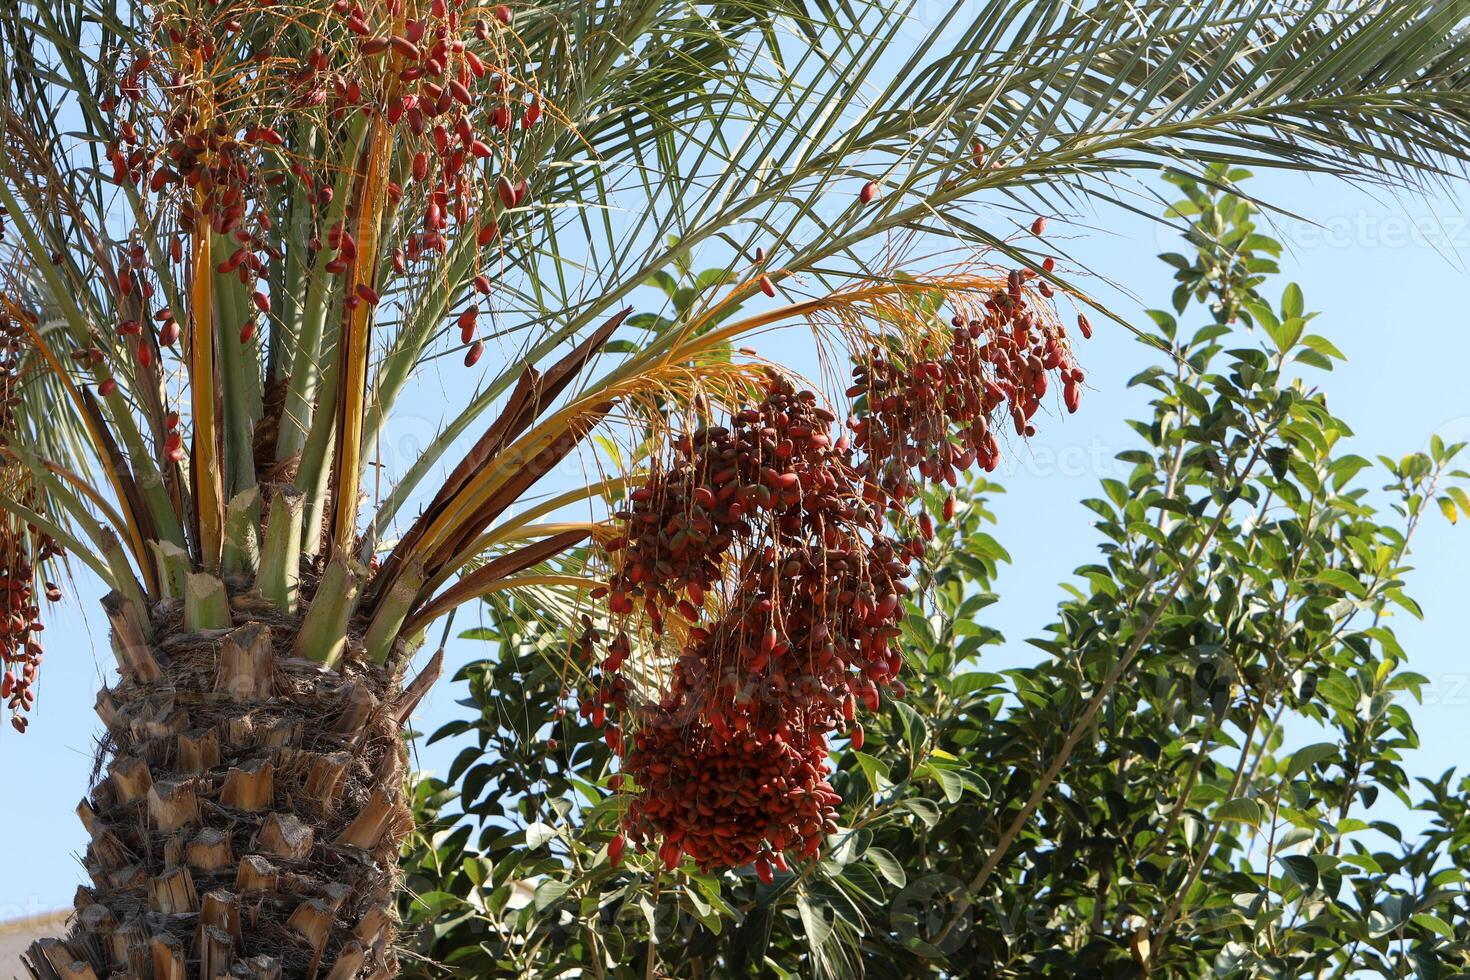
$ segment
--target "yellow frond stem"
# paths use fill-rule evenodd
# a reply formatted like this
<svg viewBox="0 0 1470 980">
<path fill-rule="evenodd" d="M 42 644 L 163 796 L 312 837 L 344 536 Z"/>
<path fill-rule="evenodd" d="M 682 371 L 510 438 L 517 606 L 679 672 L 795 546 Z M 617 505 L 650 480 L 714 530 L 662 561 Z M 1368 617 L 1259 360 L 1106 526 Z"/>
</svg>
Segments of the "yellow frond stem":
<svg viewBox="0 0 1470 980">
<path fill-rule="evenodd" d="M 540 586 L 565 586 L 588 592 L 605 584 L 598 580 L 579 576 L 551 574 L 529 574 L 510 576 L 498 579 L 469 594 L 451 596 L 447 593 L 422 608 L 403 627 L 403 635 L 410 635 L 426 626 L 438 617 L 467 602 L 497 593 L 525 587 Z"/>
<path fill-rule="evenodd" d="M 587 590 L 599 587 L 604 584 L 597 580 L 578 576 L 546 574 L 544 575 L 535 575 L 513 576 L 502 580 L 488 587 L 481 595 L 485 595 L 523 587 L 536 586 L 564 586 Z"/>
<path fill-rule="evenodd" d="M 981 315 L 984 303 L 994 291 L 1007 289 L 1006 275 L 987 270 L 978 272 L 965 267 L 956 271 L 920 277 L 861 282 L 820 297 L 784 305 L 701 332 L 733 298 L 743 294 L 741 288 L 669 336 L 667 342 L 654 344 L 610 374 L 604 384 L 621 387 L 631 378 L 698 362 L 700 358 L 711 356 L 740 337 L 792 320 L 825 321 L 843 334 L 850 348 L 858 350 L 881 338 L 898 338 L 914 345 L 948 328 L 919 302 L 940 293 L 949 304 L 968 315 Z"/>
<path fill-rule="evenodd" d="M 619 530 L 611 524 L 591 522 L 566 522 L 528 525 L 514 528 L 503 526 L 480 536 L 449 559 L 439 573 L 427 582 L 426 588 L 431 593 L 438 588 L 454 574 L 464 569 L 467 564 L 494 546 L 520 541 L 534 540 L 579 531 L 600 542 L 604 542 L 618 536 Z"/>
<path fill-rule="evenodd" d="M 334 552 L 350 552 L 356 531 L 358 498 L 361 482 L 361 461 L 373 306 L 355 295 L 359 285 L 373 288 L 378 262 L 379 241 L 392 147 L 384 119 L 376 115 L 367 139 L 367 157 L 358 188 L 356 238 L 358 252 L 346 284 L 347 296 L 358 300 L 347 314 L 339 343 L 336 453 L 334 459 L 332 544 Z"/>
<path fill-rule="evenodd" d="M 592 522 L 566 522 L 558 523 L 534 524 L 512 529 L 500 528 L 481 537 L 476 544 L 483 542 L 486 547 L 516 541 L 531 540 L 576 530 L 584 531 L 594 536 L 615 536 L 617 532 L 605 524 Z"/>
<path fill-rule="evenodd" d="M 199 194 L 195 206 L 199 210 L 193 244 L 189 350 L 190 386 L 193 432 L 192 473 L 194 484 L 201 566 L 210 571 L 218 570 L 221 555 L 225 506 L 219 447 L 219 424 L 217 411 L 218 385 L 213 318 L 213 292 L 214 274 L 208 217 L 204 214 L 203 197 Z"/>
<path fill-rule="evenodd" d="M 631 482 L 630 477 L 620 476 L 580 486 L 549 499 L 507 519 L 492 534 L 496 534 L 503 530 L 521 528 L 534 521 L 572 504 L 602 496 L 626 488 Z"/>
<path fill-rule="evenodd" d="M 494 544 L 509 540 L 519 540 L 535 534 L 524 534 L 523 531 L 532 531 L 532 522 L 574 503 L 591 500 L 625 488 L 631 483 L 631 477 L 621 476 L 580 486 L 570 491 L 553 497 L 505 520 L 476 540 L 473 555 Z M 542 524 L 533 527 L 563 529 L 584 525 L 556 524 Z M 602 525 L 593 524 L 585 526 L 598 527 Z"/>
<path fill-rule="evenodd" d="M 494 466 L 488 467 L 469 481 L 464 489 L 452 499 L 450 506 L 429 526 L 414 553 L 422 557 L 430 556 L 460 529 L 479 506 L 501 486 L 533 463 L 537 455 L 550 446 L 557 433 L 542 432 L 539 427 L 514 443 L 500 454 Z M 569 425 L 564 431 L 573 431 Z"/>
<path fill-rule="evenodd" d="M 860 327 L 864 321 L 876 320 L 897 328 L 911 327 L 925 333 L 934 322 L 932 316 L 925 317 L 913 307 L 913 302 L 938 292 L 951 302 L 969 298 L 962 305 L 978 309 L 993 291 L 1006 289 L 1007 283 L 1005 275 L 959 271 L 954 273 L 877 282 L 868 281 L 813 299 L 786 305 L 726 324 L 696 337 L 700 347 L 729 342 L 740 336 L 784 321 L 826 314 L 836 316 L 844 325 Z M 701 327 L 712 320 L 724 306 L 723 301 L 695 319 L 682 331 L 665 356 L 672 356 L 684 350 L 686 340 L 697 334 Z M 859 335 L 870 331 L 859 329 Z"/>
<path fill-rule="evenodd" d="M 480 536 L 447 563 L 445 567 L 428 586 L 431 592 L 439 587 L 451 575 L 463 567 L 467 561 L 497 544 L 555 534 L 576 529 L 585 529 L 598 538 L 605 539 L 615 535 L 615 530 L 606 524 L 588 523 L 564 523 L 531 525 L 537 520 L 572 504 L 592 500 L 625 488 L 630 482 L 629 477 L 617 477 L 579 486 L 569 491 L 552 497 L 520 513 L 508 518 L 492 530 Z"/>
</svg>

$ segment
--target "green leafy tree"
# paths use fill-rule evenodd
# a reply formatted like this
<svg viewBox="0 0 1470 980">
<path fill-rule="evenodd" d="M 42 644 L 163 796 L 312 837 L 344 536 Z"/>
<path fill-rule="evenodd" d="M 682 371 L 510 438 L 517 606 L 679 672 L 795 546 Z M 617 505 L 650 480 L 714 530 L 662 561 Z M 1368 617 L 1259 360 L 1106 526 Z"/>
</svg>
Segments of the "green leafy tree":
<svg viewBox="0 0 1470 980">
<path fill-rule="evenodd" d="M 1004 549 L 987 531 L 993 483 L 972 481 L 926 551 L 923 588 L 902 625 L 907 694 L 862 722 L 864 738 L 835 750 L 842 819 L 826 853 L 762 883 L 753 873 L 664 872 L 650 857 L 613 866 L 606 850 L 619 831 L 620 796 L 605 789 L 614 762 L 575 706 L 557 666 L 565 634 L 530 608 L 492 601 L 494 655 L 465 667 L 471 713 L 433 736 L 474 736 L 445 777 L 418 784 L 423 828 L 405 861 L 418 895 L 405 901 L 426 976 L 440 963 L 472 975 L 555 976 L 576 968 L 597 976 L 997 976 L 1446 977 L 1470 973 L 1470 918 L 1465 891 L 1466 782 L 1409 779 L 1401 753 L 1417 744 L 1410 706 L 1427 680 L 1408 669 L 1392 614 L 1420 615 L 1405 586 L 1409 545 L 1428 513 L 1457 517 L 1466 502 L 1456 445 L 1374 462 L 1341 449 L 1350 430 L 1299 372 L 1329 370 L 1342 355 L 1319 333 L 1296 285 L 1275 289 L 1279 246 L 1257 230 L 1254 205 L 1217 189 L 1246 175 L 1220 169 L 1205 183 L 1176 179 L 1194 253 L 1162 256 L 1176 274 L 1173 310 L 1155 310 L 1145 342 L 1169 355 L 1132 379 L 1153 394 L 1150 417 L 1132 423 L 1139 445 L 1118 454 L 1127 476 L 1104 479 L 1094 500 L 1099 559 L 1076 570 L 1031 666 L 986 672 L 985 653 L 1002 639 L 983 623 Z M 1429 813 L 1430 829 L 1415 838 L 1375 815 L 1374 803 L 1389 797 Z"/>
</svg>

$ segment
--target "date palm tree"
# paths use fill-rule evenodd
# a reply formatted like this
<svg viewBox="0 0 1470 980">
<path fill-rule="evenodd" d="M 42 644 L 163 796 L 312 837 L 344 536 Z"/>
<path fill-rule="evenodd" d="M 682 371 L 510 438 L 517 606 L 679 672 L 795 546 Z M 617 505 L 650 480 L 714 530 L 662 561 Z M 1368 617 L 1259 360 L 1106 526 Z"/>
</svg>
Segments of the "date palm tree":
<svg viewBox="0 0 1470 980">
<path fill-rule="evenodd" d="M 639 586 L 628 560 L 631 511 L 611 511 L 632 481 L 643 493 L 743 412 L 784 424 L 813 400 L 747 347 L 754 335 L 789 323 L 809 326 L 824 363 L 856 362 L 850 429 L 871 460 L 880 421 L 902 442 L 926 424 L 869 395 L 875 374 L 954 370 L 930 356 L 970 325 L 991 351 L 1020 344 L 1003 391 L 983 393 L 965 464 L 984 459 L 987 415 L 1010 411 L 1023 435 L 1054 371 L 1071 409 L 1081 380 L 1056 302 L 1088 302 L 1053 264 L 1033 220 L 1087 196 L 1131 207 L 1135 172 L 1253 163 L 1392 183 L 1448 173 L 1470 147 L 1470 43 L 1452 5 L 1429 2 L 1004 0 L 948 5 L 936 24 L 922 21 L 927 4 L 569 0 L 489 5 L 460 0 L 11 0 L 0 12 L 3 407 L 5 701 L 22 732 L 41 660 L 40 606 L 59 598 L 67 561 L 102 580 L 119 673 L 96 700 L 105 731 L 98 776 L 78 811 L 91 836 L 71 935 L 34 945 L 27 962 L 34 977 L 360 977 L 392 974 L 397 851 L 408 824 L 400 728 L 438 671 L 437 657 L 405 684 L 414 653 L 435 621 L 480 596 L 514 589 L 554 613 L 629 624 L 641 658 L 657 674 L 664 607 L 718 610 L 742 585 L 695 601 Z M 817 477 L 856 481 L 882 514 L 850 536 L 862 546 L 924 526 L 896 469 L 942 480 L 945 467 L 908 450 L 862 470 L 819 432 L 810 464 Z M 395 409 L 445 357 L 463 361 L 468 395 L 437 434 L 402 466 L 380 452 Z M 665 860 L 716 860 L 703 844 L 678 840 L 640 803 Z M 633 291 L 652 280 L 677 296 L 670 315 L 630 315 Z M 573 459 L 611 475 L 568 480 L 554 471 Z M 593 669 L 569 658 L 569 685 Z M 693 255 L 721 266 L 694 278 Z M 643 551 L 653 576 L 667 555 Z"/>
</svg>

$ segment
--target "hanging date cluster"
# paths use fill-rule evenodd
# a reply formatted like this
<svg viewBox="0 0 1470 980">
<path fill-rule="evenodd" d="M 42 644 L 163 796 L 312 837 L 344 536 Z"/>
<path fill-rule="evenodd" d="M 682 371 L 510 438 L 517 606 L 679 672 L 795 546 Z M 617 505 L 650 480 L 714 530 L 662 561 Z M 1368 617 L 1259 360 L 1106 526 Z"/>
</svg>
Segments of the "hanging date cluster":
<svg viewBox="0 0 1470 980">
<path fill-rule="evenodd" d="M 702 868 L 754 865 L 758 875 L 770 882 L 773 869 L 786 870 L 788 849 L 808 857 L 817 852 L 826 834 L 836 831 L 836 806 L 841 800 L 828 781 L 828 747 L 825 737 L 791 737 L 778 731 L 752 731 L 734 738 L 719 737 L 710 726 L 696 721 L 681 724 L 676 712 L 646 708 L 624 762 L 624 775 L 635 780 L 642 792 L 633 799 L 624 820 L 625 835 L 613 845 L 620 850 L 630 838 L 641 848 L 653 843 L 666 867 L 673 869 L 686 854 Z"/>
<path fill-rule="evenodd" d="M 40 619 L 40 595 L 55 603 L 62 597 L 59 588 L 51 582 L 40 582 L 39 570 L 63 555 L 60 546 L 46 533 L 11 516 L 0 524 L 0 671 L 0 696 L 10 711 L 12 727 L 24 734 L 29 723 L 25 715 L 35 704 L 35 681 L 45 653 L 39 634 L 45 629 Z M 14 411 L 26 336 L 24 325 L 0 314 L 0 341 L 5 346 L 0 356 L 0 431 L 13 438 L 18 432 Z M 45 509 L 31 485 L 31 473 L 24 462 L 8 455 L 0 463 L 0 479 L 7 483 L 6 496 L 38 511 Z"/>
<path fill-rule="evenodd" d="M 637 842 L 662 838 L 661 855 L 667 863 L 685 852 L 702 866 L 782 866 L 782 852 L 794 848 L 809 857 L 834 828 L 836 797 L 827 781 L 829 736 L 847 726 L 860 745 L 861 729 L 855 726 L 856 705 L 877 708 L 880 688 L 891 685 L 900 697 L 899 656 L 893 642 L 908 570 L 899 549 L 884 538 L 864 545 L 836 533 L 821 551 L 796 546 L 779 560 L 768 546 L 743 561 L 744 575 L 725 615 L 709 627 L 694 627 L 661 700 L 638 714 L 623 769 L 645 793 L 630 803 L 624 825 Z"/>
<path fill-rule="evenodd" d="M 728 426 L 706 427 L 674 441 L 675 464 L 632 493 L 629 508 L 614 515 L 625 523 L 625 535 L 609 543 L 609 551 L 622 553 L 621 568 L 611 582 L 610 607 L 615 614 L 631 613 L 639 600 L 660 633 L 663 608 L 674 608 L 690 622 L 698 620 L 706 596 L 724 576 L 722 563 L 733 544 L 769 537 L 776 546 L 798 539 L 835 520 L 860 521 L 876 528 L 876 515 L 852 500 L 856 477 L 846 440 L 833 440 L 829 431 L 836 417 L 809 391 L 797 392 L 787 380 L 772 376 L 764 401 L 735 414 Z"/>
<path fill-rule="evenodd" d="M 849 422 L 854 446 L 863 453 L 872 488 L 894 510 L 906 510 L 917 494 L 915 480 L 956 485 L 958 475 L 977 463 L 989 472 L 999 464 L 1000 450 L 995 431 L 997 422 L 1008 418 L 1018 436 L 1034 435 L 1032 420 L 1056 378 L 1069 413 L 1078 407 L 1084 374 L 1076 365 L 1063 327 L 1034 305 L 1024 286 L 1031 270 L 1012 271 L 1006 290 L 991 294 L 977 314 L 952 318 L 948 336 L 935 338 L 917 352 L 904 357 L 874 349 L 870 357 L 854 366 L 848 396 L 860 400 L 856 417 Z"/>
<path fill-rule="evenodd" d="M 627 833 L 641 848 L 658 838 L 661 858 L 672 865 L 685 853 L 704 867 L 755 864 L 759 873 L 782 865 L 788 848 L 811 855 L 833 826 L 836 797 L 827 781 L 828 736 L 853 721 L 857 699 L 876 707 L 879 687 L 895 680 L 898 656 L 890 648 L 909 570 L 901 549 L 882 534 L 882 514 L 866 502 L 848 440 L 832 436 L 835 416 L 784 378 L 772 376 L 763 401 L 734 414 L 729 427 L 704 428 L 675 446 L 680 459 L 663 478 L 641 488 L 622 516 L 628 535 L 610 545 L 623 559 L 611 583 L 610 603 L 615 612 L 632 613 L 640 601 L 654 636 L 663 635 L 665 609 L 682 618 L 684 646 L 658 702 L 631 705 L 621 671 L 630 647 L 626 634 L 616 636 L 602 665 L 603 683 L 585 709 L 602 718 L 608 708 L 629 720 L 631 733 L 609 741 L 625 751 L 624 772 L 641 790 L 624 817 Z M 734 559 L 739 574 L 731 578 L 726 559 Z M 707 605 L 722 610 L 707 622 Z"/>
<path fill-rule="evenodd" d="M 1033 417 L 1057 386 L 1068 412 L 1077 408 L 1083 376 L 1036 272 L 1019 269 L 941 326 L 892 347 L 871 347 L 853 369 L 852 413 L 842 430 L 814 394 L 773 375 L 761 403 L 737 411 L 727 427 L 706 427 L 676 441 L 673 463 L 656 470 L 620 513 L 623 535 L 609 544 L 616 566 L 607 589 L 610 610 L 625 626 L 613 639 L 582 713 L 609 724 L 609 745 L 622 755 L 622 779 L 632 792 L 615 848 L 655 849 L 668 867 L 687 856 L 703 868 L 752 865 L 766 880 L 794 854 L 811 856 L 835 827 L 837 797 L 827 779 L 829 738 L 845 730 L 857 748 L 864 744 L 858 709 L 877 710 L 884 688 L 901 697 L 899 638 L 910 567 L 935 529 L 922 492 L 927 484 L 957 485 L 959 474 L 975 466 L 993 470 L 1001 456 L 997 429 L 1009 423 L 1019 437 L 1034 434 Z M 656 653 L 659 680 L 651 691 L 626 676 L 634 621 L 646 626 L 656 652 L 676 643 L 678 654 Z M 671 641 L 667 617 L 678 617 Z M 952 496 L 940 516 L 953 516 Z"/>
</svg>

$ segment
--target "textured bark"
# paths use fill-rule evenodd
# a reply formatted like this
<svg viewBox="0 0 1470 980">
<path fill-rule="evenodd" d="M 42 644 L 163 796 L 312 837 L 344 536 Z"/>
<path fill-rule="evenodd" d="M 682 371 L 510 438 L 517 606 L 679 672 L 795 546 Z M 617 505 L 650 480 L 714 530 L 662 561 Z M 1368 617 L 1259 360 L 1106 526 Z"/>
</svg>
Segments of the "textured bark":
<svg viewBox="0 0 1470 980">
<path fill-rule="evenodd" d="M 80 890 L 69 937 L 36 943 L 25 960 L 36 980 L 82 977 L 168 980 L 192 978 L 380 978 L 395 974 L 393 901 L 399 845 L 413 824 L 402 793 L 406 758 L 399 736 L 400 680 L 364 657 L 359 623 L 349 627 L 345 656 L 331 669 L 293 656 L 301 620 L 230 581 L 228 626 L 186 631 L 183 596 L 158 603 L 145 615 L 134 604 L 114 595 L 107 602 L 122 676 L 98 698 L 98 712 L 107 730 L 100 759 L 106 772 L 77 810 L 91 838 L 84 864 L 93 884 Z M 303 594 L 315 583 L 303 576 Z"/>
</svg>

